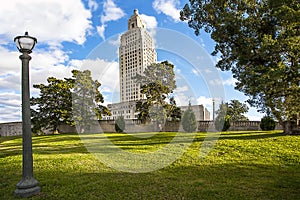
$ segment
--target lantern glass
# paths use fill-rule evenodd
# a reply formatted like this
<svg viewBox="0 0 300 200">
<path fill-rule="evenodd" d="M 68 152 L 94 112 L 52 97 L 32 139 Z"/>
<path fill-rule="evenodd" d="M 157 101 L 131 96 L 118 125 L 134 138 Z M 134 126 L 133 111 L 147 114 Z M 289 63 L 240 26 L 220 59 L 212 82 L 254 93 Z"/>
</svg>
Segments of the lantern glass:
<svg viewBox="0 0 300 200">
<path fill-rule="evenodd" d="M 37 42 L 37 39 L 28 35 L 28 31 L 27 33 L 26 31 L 24 36 L 17 36 L 14 40 L 16 44 L 16 45 L 20 52 L 27 52 L 31 53 L 32 50 Z"/>
</svg>

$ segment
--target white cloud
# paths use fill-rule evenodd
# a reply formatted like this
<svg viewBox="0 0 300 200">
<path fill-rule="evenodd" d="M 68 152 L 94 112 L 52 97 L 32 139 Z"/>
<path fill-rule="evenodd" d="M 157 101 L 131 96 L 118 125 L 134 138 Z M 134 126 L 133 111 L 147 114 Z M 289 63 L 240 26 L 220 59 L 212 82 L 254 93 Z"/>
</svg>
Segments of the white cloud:
<svg viewBox="0 0 300 200">
<path fill-rule="evenodd" d="M 232 77 L 229 78 L 223 81 L 223 84 L 229 86 L 235 86 L 237 82 L 237 79 L 236 79 Z"/>
<path fill-rule="evenodd" d="M 97 31 L 99 35 L 101 38 L 105 39 L 105 29 L 106 25 L 104 24 L 100 25 L 102 26 L 97 26 Z"/>
<path fill-rule="evenodd" d="M 109 62 L 101 59 L 97 59 L 93 60 L 88 59 L 86 60 L 74 60 L 69 64 L 80 70 L 85 70 L 87 69 L 91 71 L 93 79 L 97 80 L 101 83 L 100 92 L 103 94 L 104 98 L 104 104 L 106 105 L 109 103 L 119 101 L 119 96 L 118 96 L 120 91 L 119 86 L 119 64 L 116 62 Z"/>
<path fill-rule="evenodd" d="M 21 113 L 21 95 L 13 92 L 1 92 L 0 95 L 0 112 L 1 114 L 0 119 L 0 123 L 5 122 L 7 122 L 20 121 Z"/>
<path fill-rule="evenodd" d="M 0 105 L 12 106 L 17 107 L 15 106 L 20 106 L 21 104 L 21 99 L 20 94 L 17 94 L 13 92 L 4 92 L 0 93 Z"/>
<path fill-rule="evenodd" d="M 14 0 L 10 0 L 5 5 L 0 7 L 0 32 L 5 38 L 4 42 L 10 42 L 17 35 L 23 34 L 25 31 L 29 31 L 29 35 L 35 36 L 39 42 L 49 43 L 50 40 L 53 46 L 55 43 L 56 45 L 63 41 L 75 42 L 78 44 L 83 44 L 91 28 L 91 15 L 90 10 L 86 9 L 80 0 L 45 0 L 41 1 L 31 0 L 24 1 Z"/>
<path fill-rule="evenodd" d="M 94 0 L 89 0 L 88 3 L 89 8 L 93 11 L 97 10 L 98 9 L 98 5 L 96 1 Z"/>
<path fill-rule="evenodd" d="M 201 75 L 200 74 L 200 71 L 197 69 L 193 68 L 192 71 L 193 74 L 197 76 Z"/>
<path fill-rule="evenodd" d="M 104 60 L 100 59 L 98 59 L 92 60 L 89 59 L 85 60 L 72 60 L 70 63 L 71 66 L 80 70 L 87 70 L 87 69 L 91 71 L 93 79 L 97 79 L 102 85 L 100 89 L 105 91 L 106 92 L 119 92 L 119 66 L 117 62 L 108 62 Z"/>
<path fill-rule="evenodd" d="M 4 107 L 0 107 L 0 112 L 1 114 L 0 119 L 0 123 L 8 122 L 12 122 L 21 121 L 21 105 L 18 107 L 12 107 L 8 106 Z"/>
<path fill-rule="evenodd" d="M 197 104 L 201 104 L 205 107 L 207 108 L 211 108 L 212 106 L 212 98 L 210 98 L 203 96 L 201 96 L 197 98 L 197 101 L 196 99 Z"/>
<path fill-rule="evenodd" d="M 185 86 L 179 87 L 177 87 L 174 91 L 174 92 L 179 93 L 185 92 L 189 90 L 189 88 L 186 84 Z"/>
<path fill-rule="evenodd" d="M 108 0 L 103 3 L 103 13 L 100 18 L 101 22 L 101 26 L 99 26 L 98 25 L 97 30 L 101 38 L 105 39 L 105 31 L 106 23 L 110 21 L 116 21 L 125 16 L 125 14 L 123 10 L 121 8 L 117 7 L 113 0 Z"/>
<path fill-rule="evenodd" d="M 104 15 L 101 16 L 101 23 L 103 24 L 110 21 L 115 21 L 123 17 L 125 14 L 122 9 L 116 6 L 113 0 L 107 0 L 103 5 L 103 9 Z"/>
<path fill-rule="evenodd" d="M 177 8 L 180 4 L 179 0 L 155 0 L 152 5 L 155 10 L 159 13 L 163 13 L 168 16 L 172 18 L 175 22 L 179 22 L 180 20 L 180 9 L 177 9 Z"/>
<path fill-rule="evenodd" d="M 236 81 L 238 80 L 232 77 L 231 77 L 225 80 L 217 79 L 209 80 L 209 84 L 214 85 L 218 85 L 231 86 L 235 86 L 238 81 Z"/>
<path fill-rule="evenodd" d="M 263 116 L 264 115 L 256 114 L 258 115 L 245 114 L 246 117 L 251 121 L 261 121 L 261 119 Z"/>
<path fill-rule="evenodd" d="M 140 14 L 140 16 L 145 23 L 147 28 L 151 29 L 156 28 L 158 24 L 156 18 L 153 16 L 149 16 L 144 14 Z"/>
</svg>

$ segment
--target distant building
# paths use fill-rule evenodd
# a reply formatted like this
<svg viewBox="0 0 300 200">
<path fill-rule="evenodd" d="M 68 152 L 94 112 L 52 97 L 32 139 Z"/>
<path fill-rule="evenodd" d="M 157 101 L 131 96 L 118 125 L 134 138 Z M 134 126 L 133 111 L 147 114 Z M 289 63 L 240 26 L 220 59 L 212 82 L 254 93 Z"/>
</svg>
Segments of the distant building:
<svg viewBox="0 0 300 200">
<path fill-rule="evenodd" d="M 196 119 L 196 121 L 209 121 L 210 119 L 210 112 L 202 105 L 192 105 L 191 108 L 193 111 L 195 115 Z M 187 110 L 189 106 L 179 106 L 182 112 L 183 112 Z"/>
<path fill-rule="evenodd" d="M 120 89 L 120 102 L 118 103 L 108 104 L 107 106 L 110 111 L 112 115 L 110 116 L 103 116 L 103 120 L 115 120 L 117 117 L 122 115 L 126 119 L 137 119 L 138 115 L 136 111 L 136 101 L 145 99 L 145 96 L 141 92 L 141 86 L 132 78 L 139 74 L 143 74 L 146 67 L 152 64 L 157 62 L 157 56 L 155 48 L 154 41 L 149 32 L 147 32 L 145 23 L 142 20 L 138 13 L 138 9 L 135 9 L 133 15 L 129 18 L 128 23 L 128 29 L 125 33 L 121 35 L 120 41 L 119 54 L 119 67 Z M 210 113 L 201 105 L 196 105 L 191 107 L 194 111 L 197 120 L 210 120 Z M 182 106 L 183 112 L 186 106 Z"/>
<path fill-rule="evenodd" d="M 106 116 L 102 118 L 104 119 L 108 119 L 113 120 L 117 119 L 118 116 L 123 116 L 125 120 L 126 119 L 137 119 L 137 115 L 139 114 L 135 112 L 136 108 L 136 101 L 132 101 L 128 102 L 122 102 L 118 103 L 108 104 L 107 108 L 109 109 L 112 115 L 110 116 Z"/>
</svg>

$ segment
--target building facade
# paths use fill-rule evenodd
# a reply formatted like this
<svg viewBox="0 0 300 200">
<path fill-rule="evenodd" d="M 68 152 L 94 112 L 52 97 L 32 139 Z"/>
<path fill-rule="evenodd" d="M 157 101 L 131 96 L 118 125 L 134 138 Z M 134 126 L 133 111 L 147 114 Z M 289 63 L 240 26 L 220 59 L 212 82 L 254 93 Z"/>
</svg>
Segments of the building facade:
<svg viewBox="0 0 300 200">
<path fill-rule="evenodd" d="M 110 111 L 112 115 L 110 116 L 103 116 L 103 120 L 115 120 L 118 116 L 122 116 L 126 119 L 137 119 L 138 114 L 136 111 L 136 103 L 137 101 L 145 99 L 145 96 L 140 92 L 141 88 L 140 84 L 135 81 L 134 77 L 138 74 L 143 74 L 146 67 L 152 64 L 157 62 L 157 56 L 155 48 L 154 40 L 150 34 L 146 29 L 146 25 L 140 17 L 137 9 L 135 9 L 133 15 L 129 18 L 128 23 L 128 29 L 125 33 L 121 35 L 120 41 L 119 54 L 119 69 L 120 91 L 120 102 L 118 103 L 108 104 L 107 106 Z M 210 120 L 210 115 L 206 108 L 203 107 L 203 105 L 197 105 L 191 106 L 196 116 L 196 120 Z M 183 112 L 188 106 L 182 106 L 181 108 Z"/>
<path fill-rule="evenodd" d="M 196 119 L 196 121 L 209 121 L 210 119 L 210 112 L 202 105 L 191 105 L 191 109 L 192 109 L 195 115 Z M 179 106 L 182 112 L 182 113 L 186 111 L 187 110 L 189 106 Z"/>
<path fill-rule="evenodd" d="M 128 21 L 128 29 L 121 37 L 120 45 L 119 50 L 119 66 L 120 94 L 120 98 L 121 102 L 137 101 L 145 98 L 140 92 L 140 85 L 132 78 L 139 74 L 143 74 L 146 67 L 154 63 L 156 63 L 157 59 L 154 42 L 150 34 L 146 29 L 146 26 L 140 17 L 136 8 L 133 14 Z"/>
<path fill-rule="evenodd" d="M 157 62 L 157 54 L 156 54 L 154 41 L 150 34 L 146 29 L 146 25 L 140 17 L 137 9 L 135 9 L 133 15 L 129 18 L 128 23 L 128 29 L 125 33 L 121 35 L 120 41 L 119 54 L 119 69 L 120 91 L 120 103 L 114 103 L 107 106 L 111 112 L 112 116 L 105 116 L 104 119 L 116 119 L 117 117 L 122 115 L 126 119 L 136 119 L 137 117 L 136 109 L 135 105 L 137 100 L 145 99 L 145 96 L 140 93 L 140 84 L 136 83 L 134 77 L 138 74 L 143 74 L 146 67 L 152 64 Z"/>
</svg>

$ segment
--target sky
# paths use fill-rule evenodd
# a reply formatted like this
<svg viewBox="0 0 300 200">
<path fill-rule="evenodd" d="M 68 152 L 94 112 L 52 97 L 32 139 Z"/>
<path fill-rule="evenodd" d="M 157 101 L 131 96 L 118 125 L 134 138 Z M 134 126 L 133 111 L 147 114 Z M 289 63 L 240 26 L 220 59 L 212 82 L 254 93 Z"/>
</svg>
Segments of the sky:
<svg viewBox="0 0 300 200">
<path fill-rule="evenodd" d="M 10 0 L 5 5 L 0 7 L 0 123 L 8 122 L 21 121 L 21 62 L 18 58 L 20 54 L 13 41 L 14 37 L 22 35 L 28 30 L 30 36 L 36 37 L 38 42 L 31 53 L 30 70 L 30 76 L 31 96 L 38 96 L 39 91 L 31 86 L 42 83 L 46 85 L 48 77 L 65 78 L 71 77 L 73 69 L 83 70 L 87 69 L 91 70 L 93 78 L 98 80 L 101 84 L 100 91 L 104 96 L 105 105 L 119 101 L 119 84 L 118 53 L 120 35 L 127 31 L 127 21 L 133 13 L 133 9 L 138 9 L 140 15 L 146 24 L 148 30 L 153 36 L 156 47 L 158 61 L 167 60 L 174 64 L 177 88 L 174 92 L 174 96 L 178 105 L 187 105 L 190 100 L 192 104 L 202 104 L 212 113 L 212 100 L 229 102 L 234 99 L 245 102 L 248 98 L 234 88 L 236 80 L 232 76 L 231 72 L 224 72 L 214 67 L 220 58 L 210 56 L 215 44 L 208 33 L 201 32 L 200 36 L 196 36 L 193 29 L 189 28 L 187 23 L 179 20 L 180 11 L 188 1 L 184 0 L 142 0 L 138 1 L 126 0 L 106 0 L 102 1 L 94 0 Z M 246 115 L 250 120 L 260 120 L 263 114 L 256 112 L 256 108 L 251 108 Z"/>
</svg>

